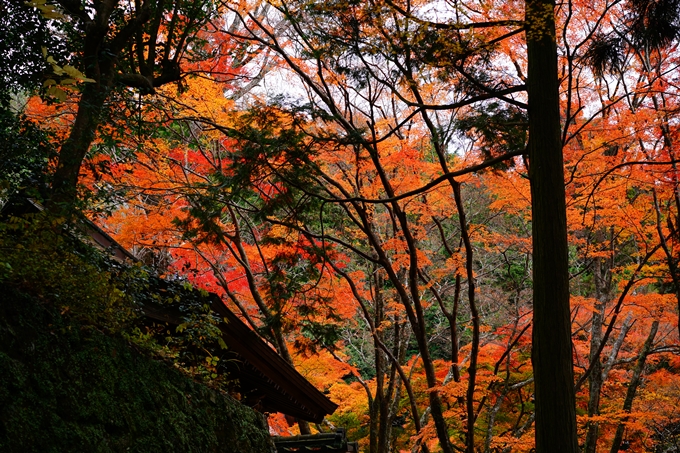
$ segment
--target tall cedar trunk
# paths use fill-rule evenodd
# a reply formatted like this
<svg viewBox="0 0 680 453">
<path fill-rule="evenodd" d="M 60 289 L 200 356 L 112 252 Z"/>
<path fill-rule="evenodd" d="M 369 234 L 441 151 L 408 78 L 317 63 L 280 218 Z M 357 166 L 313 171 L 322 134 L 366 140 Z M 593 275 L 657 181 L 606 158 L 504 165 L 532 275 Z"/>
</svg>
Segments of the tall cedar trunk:
<svg viewBox="0 0 680 453">
<path fill-rule="evenodd" d="M 577 444 L 569 297 L 568 252 L 566 228 L 566 212 L 562 149 L 560 134 L 559 89 L 554 11 L 555 2 L 547 0 L 527 0 L 526 5 L 526 27 L 528 62 L 528 75 L 527 88 L 529 108 L 529 155 L 532 202 L 534 312 L 533 325 L 532 360 L 535 379 L 536 453 L 575 453 L 579 451 Z"/>
</svg>

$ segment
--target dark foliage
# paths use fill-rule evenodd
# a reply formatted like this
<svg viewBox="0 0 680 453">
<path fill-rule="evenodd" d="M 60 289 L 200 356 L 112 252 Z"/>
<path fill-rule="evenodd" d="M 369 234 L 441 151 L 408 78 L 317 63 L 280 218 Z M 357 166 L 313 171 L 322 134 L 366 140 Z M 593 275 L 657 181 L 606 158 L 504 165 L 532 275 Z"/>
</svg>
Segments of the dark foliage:
<svg viewBox="0 0 680 453">
<path fill-rule="evenodd" d="M 49 65 L 43 56 L 42 47 L 48 49 L 49 54 L 56 58 L 64 55 L 65 51 L 64 44 L 53 35 L 54 27 L 49 28 L 45 19 L 41 17 L 37 9 L 31 6 L 26 5 L 23 0 L 3 0 L 0 4 L 0 58 L 0 105 L 6 107 L 9 101 L 11 93 L 23 90 L 31 91 L 38 88 Z"/>
<path fill-rule="evenodd" d="M 466 116 L 456 120 L 454 127 L 460 134 L 477 141 L 485 161 L 509 152 L 520 151 L 526 148 L 528 120 L 527 114 L 524 110 L 514 107 L 493 102 L 482 107 Z M 494 168 L 505 169 L 513 165 L 513 161 L 509 160 L 497 164 Z"/>
<path fill-rule="evenodd" d="M 662 48 L 667 46 L 680 36 L 680 0 L 630 0 L 629 5 L 630 10 L 629 23 L 630 34 L 634 44 L 638 47 L 657 48 Z"/>
<path fill-rule="evenodd" d="M 7 196 L 20 192 L 32 197 L 41 198 L 46 194 L 46 189 L 49 183 L 50 173 L 48 163 L 57 155 L 50 136 L 33 123 L 15 115 L 7 109 L 0 109 L 0 194 Z"/>
<path fill-rule="evenodd" d="M 583 61 L 592 69 L 596 76 L 601 77 L 605 74 L 620 68 L 623 61 L 623 43 L 622 39 L 615 35 L 609 35 L 599 34 L 594 37 L 583 57 Z"/>
</svg>

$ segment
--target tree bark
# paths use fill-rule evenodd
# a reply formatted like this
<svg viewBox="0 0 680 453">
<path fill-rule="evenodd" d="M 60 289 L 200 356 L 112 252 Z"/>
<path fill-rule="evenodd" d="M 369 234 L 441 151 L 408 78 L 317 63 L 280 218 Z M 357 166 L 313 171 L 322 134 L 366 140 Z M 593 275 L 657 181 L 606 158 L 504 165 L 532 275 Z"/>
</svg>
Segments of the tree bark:
<svg viewBox="0 0 680 453">
<path fill-rule="evenodd" d="M 603 383 L 603 369 L 601 360 L 597 352 L 602 341 L 602 326 L 606 301 L 608 300 L 610 287 L 607 275 L 609 275 L 609 269 L 602 270 L 605 264 L 603 259 L 597 258 L 594 264 L 594 280 L 596 292 L 595 296 L 596 300 L 592 318 L 590 352 L 589 361 L 592 367 L 589 384 L 588 417 L 599 415 L 600 399 Z M 587 426 L 587 430 L 585 442 L 584 453 L 596 453 L 597 444 L 597 440 L 599 436 L 599 422 L 588 421 Z"/>
<path fill-rule="evenodd" d="M 109 17 L 118 2 L 114 0 L 104 4 L 98 10 L 94 20 L 86 21 L 85 25 L 86 33 L 84 37 L 83 60 L 87 77 L 93 79 L 95 83 L 86 83 L 81 97 L 78 103 L 78 109 L 75 121 L 71 129 L 69 136 L 60 149 L 57 166 L 53 179 L 51 199 L 47 207 L 53 212 L 63 213 L 72 207 L 77 197 L 77 187 L 81 165 L 95 137 L 96 131 L 101 121 L 102 110 L 113 83 L 116 60 L 116 55 L 106 52 L 103 48 L 105 38 L 109 30 Z"/>
<path fill-rule="evenodd" d="M 575 453 L 579 451 L 577 444 L 572 353 L 565 193 L 562 148 L 560 134 L 559 88 L 554 11 L 555 2 L 547 0 L 527 0 L 526 5 L 526 27 L 528 63 L 529 143 L 529 169 L 532 195 L 534 312 L 532 353 L 535 381 L 536 453 Z"/>
<path fill-rule="evenodd" d="M 654 339 L 658 331 L 659 321 L 655 320 L 652 324 L 649 334 L 638 357 L 631 381 L 628 388 L 623 407 L 624 412 L 630 413 L 632 409 L 632 405 L 639 385 L 642 379 L 642 375 L 647 358 L 651 351 Z M 623 436 L 625 428 L 625 423 L 629 420 L 629 415 L 623 417 L 617 428 L 611 449 L 611 453 L 617 453 L 621 446 L 623 440 Z"/>
<path fill-rule="evenodd" d="M 48 208 L 52 211 L 64 212 L 67 208 L 72 206 L 77 197 L 77 188 L 81 165 L 94 139 L 95 132 L 98 127 L 107 89 L 94 87 L 85 89 L 79 104 L 77 115 L 69 136 L 60 149 L 57 167 L 53 178 L 52 195 Z"/>
</svg>

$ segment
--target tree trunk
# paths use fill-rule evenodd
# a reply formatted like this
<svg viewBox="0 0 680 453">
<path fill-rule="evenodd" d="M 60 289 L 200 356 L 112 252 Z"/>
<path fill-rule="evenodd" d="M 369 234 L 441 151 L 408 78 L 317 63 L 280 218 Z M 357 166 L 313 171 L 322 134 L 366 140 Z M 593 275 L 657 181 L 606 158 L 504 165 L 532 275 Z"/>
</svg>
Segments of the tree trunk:
<svg viewBox="0 0 680 453">
<path fill-rule="evenodd" d="M 86 85 L 79 103 L 75 121 L 71 129 L 69 137 L 63 144 L 59 153 L 57 167 L 53 178 L 52 189 L 52 196 L 47 208 L 53 212 L 65 212 L 72 207 L 77 197 L 77 190 L 80 171 L 82 163 L 95 137 L 95 133 L 100 123 L 103 106 L 110 90 L 109 86 L 112 82 L 112 74 L 105 74 L 97 84 Z"/>
<path fill-rule="evenodd" d="M 82 95 L 78 103 L 78 110 L 68 138 L 61 147 L 58 158 L 57 167 L 53 178 L 51 198 L 47 207 L 51 212 L 64 213 L 70 210 L 77 198 L 77 187 L 81 165 L 93 141 L 101 120 L 102 109 L 112 87 L 117 59 L 116 53 L 102 47 L 109 32 L 109 17 L 118 4 L 117 0 L 102 3 L 97 9 L 94 20 L 83 23 L 86 32 L 83 38 L 83 63 L 87 77 L 96 81 L 85 84 Z"/>
<path fill-rule="evenodd" d="M 592 369 L 589 380 L 588 417 L 599 415 L 600 399 L 603 383 L 603 369 L 601 360 L 597 352 L 602 341 L 602 324 L 604 320 L 604 316 L 605 304 L 609 297 L 610 289 L 610 269 L 602 269 L 605 264 L 603 259 L 597 258 L 594 264 L 594 273 L 595 293 L 596 301 L 592 318 L 590 350 L 589 361 L 592 365 Z M 599 422 L 589 421 L 587 424 L 587 430 L 585 442 L 584 453 L 596 453 L 597 444 L 597 440 L 599 436 Z"/>
<path fill-rule="evenodd" d="M 628 388 L 623 407 L 624 412 L 629 413 L 631 412 L 634 398 L 642 377 L 646 360 L 651 351 L 654 339 L 658 331 L 659 321 L 655 320 L 652 324 L 648 338 L 647 338 L 639 355 L 634 369 L 632 378 Z M 617 428 L 610 453 L 617 453 L 620 449 L 625 428 L 625 423 L 629 420 L 629 415 L 622 418 Z"/>
<path fill-rule="evenodd" d="M 534 308 L 532 359 L 535 379 L 536 453 L 578 453 L 576 426 L 572 354 L 565 194 L 562 149 L 560 133 L 559 89 L 554 12 L 554 1 L 528 0 L 526 4 L 526 30 L 528 59 L 529 153 L 531 192 L 532 196 Z"/>
</svg>

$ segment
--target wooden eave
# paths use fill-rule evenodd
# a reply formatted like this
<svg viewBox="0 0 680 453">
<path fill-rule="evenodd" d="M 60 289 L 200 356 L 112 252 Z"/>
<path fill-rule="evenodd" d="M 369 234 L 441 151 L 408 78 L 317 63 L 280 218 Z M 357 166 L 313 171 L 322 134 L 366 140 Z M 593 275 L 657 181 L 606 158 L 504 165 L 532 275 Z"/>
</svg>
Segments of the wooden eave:
<svg viewBox="0 0 680 453">
<path fill-rule="evenodd" d="M 312 435 L 285 436 L 273 436 L 272 438 L 278 453 L 351 453 L 359 451 L 359 447 L 357 442 L 347 442 L 345 429 L 339 428 L 333 433 L 320 433 Z"/>
<path fill-rule="evenodd" d="M 331 401 L 300 374 L 231 311 L 216 294 L 210 293 L 211 309 L 227 322 L 219 324 L 223 339 L 229 350 L 237 354 L 237 360 L 242 362 L 238 373 L 243 391 L 253 393 L 252 399 L 257 401 L 256 406 L 264 412 L 279 412 L 311 422 L 320 423 L 326 415 L 333 413 L 339 407 Z M 175 325 L 183 323 L 183 315 L 171 307 L 146 304 L 141 308 L 146 316 L 155 320 Z"/>
<path fill-rule="evenodd" d="M 85 238 L 89 238 L 90 245 L 96 248 L 108 252 L 113 259 L 119 262 L 134 262 L 138 261 L 136 257 L 118 243 L 107 233 L 86 217 L 82 216 L 77 223 L 77 227 Z M 45 210 L 44 206 L 36 200 L 32 198 L 23 198 L 21 201 L 8 207 L 7 205 L 1 207 L 0 211 L 7 211 L 11 214 L 39 213 Z"/>
<path fill-rule="evenodd" d="M 225 319 L 228 323 L 220 325 L 225 342 L 230 348 L 241 356 L 267 379 L 272 384 L 263 388 L 268 396 L 262 402 L 265 407 L 312 422 L 319 423 L 323 420 L 324 416 L 334 412 L 339 407 L 317 389 L 269 346 L 252 330 L 245 324 L 216 296 L 211 303 L 211 308 Z M 272 392 L 275 388 L 279 392 Z"/>
</svg>

